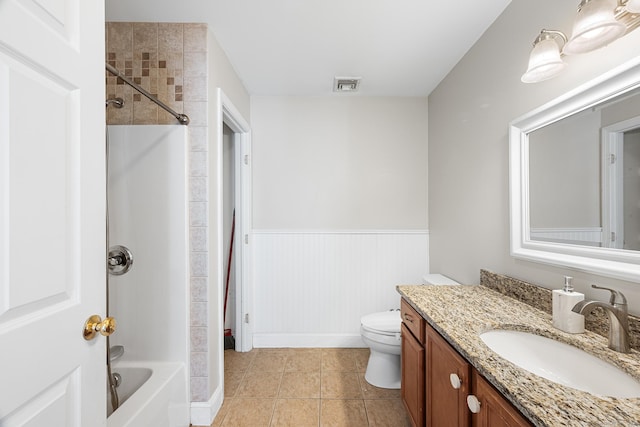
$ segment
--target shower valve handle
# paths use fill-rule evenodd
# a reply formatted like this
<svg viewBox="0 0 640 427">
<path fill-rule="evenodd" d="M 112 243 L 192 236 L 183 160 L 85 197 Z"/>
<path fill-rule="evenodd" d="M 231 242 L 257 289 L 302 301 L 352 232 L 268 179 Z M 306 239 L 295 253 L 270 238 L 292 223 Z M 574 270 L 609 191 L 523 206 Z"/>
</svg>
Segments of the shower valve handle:
<svg viewBox="0 0 640 427">
<path fill-rule="evenodd" d="M 115 318 L 111 317 L 106 317 L 103 321 L 99 315 L 93 315 L 87 319 L 84 326 L 83 335 L 84 339 L 88 341 L 94 339 L 97 335 L 99 333 L 104 336 L 110 336 L 116 329 L 116 322 Z"/>
</svg>

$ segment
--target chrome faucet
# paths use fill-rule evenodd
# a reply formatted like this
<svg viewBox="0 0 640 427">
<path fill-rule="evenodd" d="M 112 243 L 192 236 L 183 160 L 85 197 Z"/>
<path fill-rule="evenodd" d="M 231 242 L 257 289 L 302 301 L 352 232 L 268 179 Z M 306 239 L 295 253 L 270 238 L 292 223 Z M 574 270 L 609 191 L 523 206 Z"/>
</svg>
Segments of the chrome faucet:
<svg viewBox="0 0 640 427">
<path fill-rule="evenodd" d="M 606 311 L 609 317 L 609 348 L 615 351 L 626 353 L 630 352 L 627 299 L 622 292 L 612 289 L 592 285 L 592 288 L 607 290 L 611 292 L 609 303 L 598 301 L 592 301 L 584 300 L 576 304 L 571 310 L 579 314 L 583 314 L 591 312 L 594 307 L 601 307 Z"/>
</svg>

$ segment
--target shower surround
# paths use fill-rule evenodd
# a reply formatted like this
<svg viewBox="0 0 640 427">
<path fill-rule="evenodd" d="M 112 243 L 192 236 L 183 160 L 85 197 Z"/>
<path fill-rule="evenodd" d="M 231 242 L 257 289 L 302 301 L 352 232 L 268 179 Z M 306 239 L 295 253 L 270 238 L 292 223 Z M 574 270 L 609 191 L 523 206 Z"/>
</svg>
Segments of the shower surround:
<svg viewBox="0 0 640 427">
<path fill-rule="evenodd" d="M 133 267 L 123 275 L 109 275 L 109 295 L 110 315 L 117 319 L 118 329 L 111 337 L 111 345 L 123 348 L 123 354 L 112 365 L 112 372 L 119 375 L 118 395 L 121 405 L 107 418 L 107 427 L 149 426 L 166 427 L 189 427 L 190 413 L 187 385 L 189 350 L 189 314 L 188 287 L 189 280 L 187 186 L 187 127 L 172 125 L 108 126 L 109 154 L 108 190 L 109 210 L 109 242 L 111 246 L 122 244 L 132 252 Z"/>
<path fill-rule="evenodd" d="M 210 335 L 211 326 L 208 302 L 214 304 L 209 292 L 209 256 L 207 240 L 208 232 L 208 122 L 207 118 L 208 104 L 208 58 L 207 26 L 202 24 L 106 22 L 106 61 L 175 110 L 187 114 L 191 120 L 189 127 L 189 238 L 190 276 L 190 393 L 192 402 L 206 402 L 212 394 L 210 377 L 216 377 L 215 369 L 210 367 Z M 122 97 L 126 103 L 122 109 L 107 108 L 107 124 L 114 125 L 177 124 L 176 119 L 117 78 L 106 72 L 106 97 Z"/>
</svg>

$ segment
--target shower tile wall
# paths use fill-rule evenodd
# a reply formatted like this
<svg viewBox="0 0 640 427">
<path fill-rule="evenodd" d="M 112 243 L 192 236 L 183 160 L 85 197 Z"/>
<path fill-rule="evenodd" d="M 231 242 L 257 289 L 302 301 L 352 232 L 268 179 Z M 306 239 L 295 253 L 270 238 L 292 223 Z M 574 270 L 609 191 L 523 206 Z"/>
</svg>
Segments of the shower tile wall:
<svg viewBox="0 0 640 427">
<path fill-rule="evenodd" d="M 176 111 L 186 113 L 190 118 L 189 132 L 190 142 L 190 186 L 189 190 L 190 206 L 191 312 L 191 364 L 191 401 L 207 401 L 210 397 L 207 345 L 208 334 L 207 319 L 209 271 L 207 245 L 208 210 L 207 117 L 207 28 L 204 24 L 106 22 L 106 61 Z M 106 72 L 106 97 L 122 97 L 126 104 L 121 110 L 112 106 L 107 109 L 107 124 L 175 124 L 176 119 L 119 79 Z"/>
</svg>

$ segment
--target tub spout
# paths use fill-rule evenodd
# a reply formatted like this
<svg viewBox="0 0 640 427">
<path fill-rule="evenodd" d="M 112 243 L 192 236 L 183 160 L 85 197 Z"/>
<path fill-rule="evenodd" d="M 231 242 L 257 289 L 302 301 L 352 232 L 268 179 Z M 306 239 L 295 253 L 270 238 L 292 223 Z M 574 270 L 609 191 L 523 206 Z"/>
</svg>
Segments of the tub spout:
<svg viewBox="0 0 640 427">
<path fill-rule="evenodd" d="M 110 361 L 112 362 L 118 359 L 123 356 L 124 352 L 124 347 L 121 345 L 115 345 L 110 348 Z"/>
<path fill-rule="evenodd" d="M 615 351 L 626 353 L 630 353 L 629 335 L 628 318 L 627 301 L 625 297 L 621 292 L 611 289 L 592 285 L 592 288 L 599 289 L 609 290 L 611 294 L 609 303 L 600 301 L 588 300 L 579 301 L 572 309 L 572 311 L 581 314 L 589 313 L 596 307 L 602 307 L 608 315 L 609 319 L 609 348 Z"/>
</svg>

